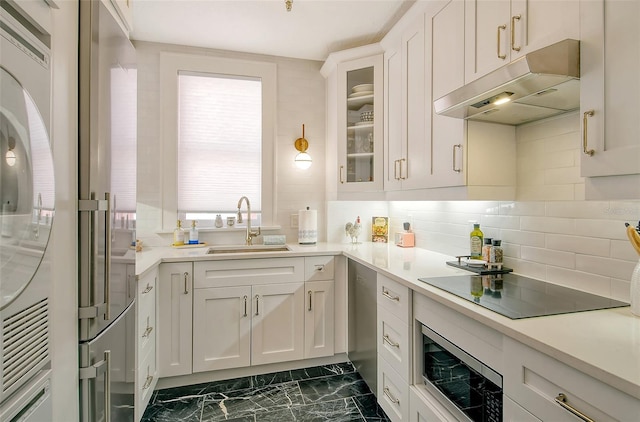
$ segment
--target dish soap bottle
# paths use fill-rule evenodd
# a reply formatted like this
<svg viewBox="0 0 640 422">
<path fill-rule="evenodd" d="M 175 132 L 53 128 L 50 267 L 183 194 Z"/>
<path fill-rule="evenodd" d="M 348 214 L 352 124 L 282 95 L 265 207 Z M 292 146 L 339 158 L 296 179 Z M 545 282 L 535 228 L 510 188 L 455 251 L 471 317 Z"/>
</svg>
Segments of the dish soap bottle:
<svg viewBox="0 0 640 422">
<path fill-rule="evenodd" d="M 176 228 L 174 229 L 173 242 L 173 246 L 179 246 L 184 245 L 184 232 L 181 226 L 181 222 L 178 218 Z"/>
<path fill-rule="evenodd" d="M 198 231 L 196 227 L 196 221 L 192 220 L 191 228 L 189 232 L 189 235 L 188 244 L 192 245 L 193 244 L 198 244 L 199 242 L 198 235 Z"/>
<path fill-rule="evenodd" d="M 470 255 L 472 259 L 481 259 L 482 255 L 483 239 L 483 233 L 480 229 L 479 223 L 474 223 L 474 228 L 470 235 Z"/>
</svg>

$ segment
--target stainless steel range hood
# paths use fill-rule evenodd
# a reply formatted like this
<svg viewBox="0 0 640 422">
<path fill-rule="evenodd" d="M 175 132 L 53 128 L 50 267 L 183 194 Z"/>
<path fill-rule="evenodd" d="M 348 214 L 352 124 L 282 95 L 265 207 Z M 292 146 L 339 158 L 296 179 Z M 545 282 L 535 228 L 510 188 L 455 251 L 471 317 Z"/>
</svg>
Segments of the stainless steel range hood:
<svg viewBox="0 0 640 422">
<path fill-rule="evenodd" d="M 530 53 L 434 101 L 434 109 L 437 114 L 458 118 L 514 125 L 525 123 L 564 113 L 579 108 L 580 104 L 579 85 L 580 68 L 579 41 L 568 39 Z M 503 98 L 508 98 L 508 102 L 498 105 L 494 102 Z"/>
</svg>

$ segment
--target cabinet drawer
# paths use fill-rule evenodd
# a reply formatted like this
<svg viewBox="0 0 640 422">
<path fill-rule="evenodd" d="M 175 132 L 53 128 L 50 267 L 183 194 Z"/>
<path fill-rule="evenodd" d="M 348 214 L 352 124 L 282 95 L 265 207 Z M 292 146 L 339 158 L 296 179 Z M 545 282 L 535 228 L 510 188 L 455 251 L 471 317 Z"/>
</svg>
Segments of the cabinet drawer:
<svg viewBox="0 0 640 422">
<path fill-rule="evenodd" d="M 377 348 L 378 354 L 384 358 L 391 367 L 407 382 L 410 377 L 410 353 L 411 345 L 409 329 L 408 325 L 395 316 L 385 308 L 378 306 Z"/>
<path fill-rule="evenodd" d="M 137 376 L 137 400 L 141 410 L 147 406 L 152 395 L 158 379 L 157 372 L 155 350 L 153 350 L 145 356 L 142 362 L 138 365 Z M 141 414 L 145 412 L 142 410 Z"/>
<path fill-rule="evenodd" d="M 395 422 L 408 420 L 409 412 L 409 385 L 389 364 L 385 359 L 378 355 L 378 359 L 377 396 L 378 402 L 391 421 Z"/>
<path fill-rule="evenodd" d="M 228 286 L 265 284 L 304 281 L 304 257 L 293 258 L 246 259 L 218 261 L 202 261 L 194 263 L 194 288 L 224 287 Z"/>
<path fill-rule="evenodd" d="M 378 305 L 383 307 L 388 310 L 406 324 L 409 323 L 412 307 L 411 292 L 409 288 L 386 277 L 378 273 L 377 278 L 377 301 Z"/>
<path fill-rule="evenodd" d="M 313 257 L 305 257 L 305 281 L 334 280 L 334 256 L 315 256 Z"/>
<path fill-rule="evenodd" d="M 137 324 L 137 338 L 138 356 L 145 356 L 151 349 L 155 350 L 156 334 L 157 331 L 155 305 L 153 308 L 148 310 L 148 312 L 143 313 L 141 308 L 139 311 Z"/>
<path fill-rule="evenodd" d="M 457 420 L 454 416 L 436 400 L 430 397 L 429 393 L 424 388 L 424 386 L 414 385 L 409 388 L 409 412 L 410 412 L 408 420 L 411 422 L 421 422 L 425 421 L 436 422 L 447 422 Z M 518 419 L 512 419 L 518 421 Z"/>
<path fill-rule="evenodd" d="M 518 404 L 541 420 L 566 421 L 578 420 L 570 411 L 556 402 L 556 398 L 562 393 L 566 399 L 566 404 L 594 420 L 601 421 L 618 421 L 636 420 L 640 412 L 640 401 L 610 386 L 548 356 L 509 338 L 505 338 L 504 347 L 505 370 L 504 375 L 504 392 Z"/>
</svg>

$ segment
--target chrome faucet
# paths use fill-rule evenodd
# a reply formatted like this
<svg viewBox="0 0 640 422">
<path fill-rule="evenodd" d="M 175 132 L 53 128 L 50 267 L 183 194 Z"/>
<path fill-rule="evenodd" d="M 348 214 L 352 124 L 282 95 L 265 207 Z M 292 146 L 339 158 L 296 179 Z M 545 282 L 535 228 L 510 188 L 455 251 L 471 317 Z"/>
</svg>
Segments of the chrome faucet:
<svg viewBox="0 0 640 422">
<path fill-rule="evenodd" d="M 253 237 L 259 236 L 261 234 L 261 230 L 259 226 L 257 232 L 252 231 L 251 226 L 251 208 L 249 199 L 245 196 L 243 196 L 239 199 L 237 207 L 238 208 L 237 217 L 237 221 L 239 224 L 243 222 L 242 214 L 241 213 L 241 209 L 242 201 L 245 200 L 247 207 L 247 216 L 248 222 L 247 220 L 246 239 L 246 245 L 252 245 L 252 241 Z"/>
</svg>

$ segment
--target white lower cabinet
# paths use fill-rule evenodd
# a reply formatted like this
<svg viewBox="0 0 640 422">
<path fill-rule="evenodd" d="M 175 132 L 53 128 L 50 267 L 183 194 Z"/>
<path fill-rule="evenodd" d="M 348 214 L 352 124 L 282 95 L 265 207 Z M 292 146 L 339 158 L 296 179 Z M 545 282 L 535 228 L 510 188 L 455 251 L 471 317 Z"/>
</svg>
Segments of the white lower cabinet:
<svg viewBox="0 0 640 422">
<path fill-rule="evenodd" d="M 165 377 L 192 374 L 192 337 L 193 329 L 192 325 L 193 311 L 193 262 L 179 262 L 177 263 L 164 263 L 160 265 L 160 281 L 158 290 L 159 298 L 158 317 L 159 373 L 160 377 Z"/>
<path fill-rule="evenodd" d="M 505 394 L 527 411 L 537 418 L 544 421 L 577 421 L 577 411 L 594 421 L 637 421 L 640 414 L 640 401 L 606 384 L 510 338 L 505 338 L 504 345 L 505 370 L 503 375 Z M 564 401 L 562 406 L 558 401 Z"/>
<path fill-rule="evenodd" d="M 291 361 L 324 356 L 334 355 L 334 282 L 333 257 L 309 257 L 216 261 L 203 261 L 194 263 L 193 334 L 193 373 Z"/>
<path fill-rule="evenodd" d="M 157 350 L 156 323 L 157 309 L 156 304 L 158 296 L 158 269 L 155 268 L 138 279 L 136 297 L 137 302 L 136 311 L 136 365 L 135 388 L 135 410 L 134 421 L 140 420 L 150 399 L 158 380 L 157 363 Z"/>
<path fill-rule="evenodd" d="M 455 421 L 456 419 L 440 404 L 432 398 L 431 398 L 429 394 L 421 391 L 422 387 L 413 385 L 409 388 L 409 422 L 440 422 Z M 520 421 L 520 419 L 512 419 L 512 420 L 516 420 Z M 505 418 L 504 420 L 506 421 L 510 420 Z"/>
<path fill-rule="evenodd" d="M 540 422 L 540 420 L 534 416 L 517 403 L 512 400 L 505 394 L 503 394 L 503 420 L 506 421 L 531 422 Z"/>
<path fill-rule="evenodd" d="M 409 385 L 407 381 L 398 374 L 386 360 L 378 355 L 377 398 L 378 402 L 389 418 L 392 422 L 404 421 L 408 421 L 409 413 Z"/>
</svg>

